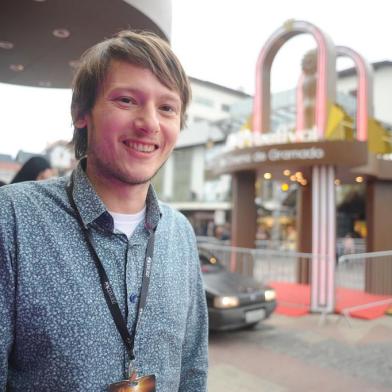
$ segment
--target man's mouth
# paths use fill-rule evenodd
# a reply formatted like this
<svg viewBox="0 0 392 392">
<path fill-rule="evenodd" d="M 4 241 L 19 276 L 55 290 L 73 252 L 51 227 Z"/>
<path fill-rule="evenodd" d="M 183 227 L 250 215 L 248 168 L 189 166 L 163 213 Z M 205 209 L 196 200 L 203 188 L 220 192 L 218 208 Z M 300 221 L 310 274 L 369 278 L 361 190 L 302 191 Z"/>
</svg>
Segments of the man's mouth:
<svg viewBox="0 0 392 392">
<path fill-rule="evenodd" d="M 158 148 L 158 146 L 154 144 L 147 144 L 138 142 L 134 142 L 127 140 L 123 141 L 123 142 L 127 147 L 139 152 L 148 153 L 150 153 L 154 151 Z"/>
</svg>

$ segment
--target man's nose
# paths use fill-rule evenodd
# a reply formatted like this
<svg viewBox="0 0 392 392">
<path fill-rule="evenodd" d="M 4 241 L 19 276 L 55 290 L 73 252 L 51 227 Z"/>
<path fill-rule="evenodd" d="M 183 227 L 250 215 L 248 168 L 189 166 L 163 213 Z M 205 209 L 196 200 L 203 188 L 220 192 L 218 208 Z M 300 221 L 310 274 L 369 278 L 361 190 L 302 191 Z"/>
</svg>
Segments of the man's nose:
<svg viewBox="0 0 392 392">
<path fill-rule="evenodd" d="M 134 121 L 135 128 L 140 131 L 148 133 L 153 133 L 158 132 L 160 124 L 159 119 L 159 114 L 157 110 L 154 105 L 150 104 L 146 104 L 140 108 Z"/>
</svg>

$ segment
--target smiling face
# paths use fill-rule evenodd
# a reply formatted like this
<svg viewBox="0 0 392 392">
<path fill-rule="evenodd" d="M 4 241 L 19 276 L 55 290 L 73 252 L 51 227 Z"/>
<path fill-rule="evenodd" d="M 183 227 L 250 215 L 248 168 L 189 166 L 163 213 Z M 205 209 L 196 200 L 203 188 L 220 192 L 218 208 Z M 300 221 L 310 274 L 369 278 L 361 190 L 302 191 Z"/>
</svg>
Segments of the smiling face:
<svg viewBox="0 0 392 392">
<path fill-rule="evenodd" d="M 98 179 L 107 186 L 147 184 L 168 158 L 174 147 L 180 130 L 181 104 L 179 93 L 164 86 L 154 75 L 151 71 L 125 62 L 113 61 L 110 66 L 103 84 L 98 93 L 96 101 L 91 111 L 76 122 L 76 126 L 80 128 L 88 127 L 87 173 L 90 179 Z"/>
</svg>

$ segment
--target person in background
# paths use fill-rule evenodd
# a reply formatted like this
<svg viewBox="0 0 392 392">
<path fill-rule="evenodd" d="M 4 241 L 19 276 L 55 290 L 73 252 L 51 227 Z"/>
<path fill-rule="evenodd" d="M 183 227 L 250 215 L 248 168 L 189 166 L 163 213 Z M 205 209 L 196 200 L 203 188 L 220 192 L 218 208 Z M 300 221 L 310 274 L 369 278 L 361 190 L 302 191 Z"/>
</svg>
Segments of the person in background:
<svg viewBox="0 0 392 392">
<path fill-rule="evenodd" d="M 31 181 L 42 180 L 47 179 L 53 177 L 54 172 L 48 160 L 41 156 L 34 156 L 26 161 L 18 172 L 12 180 L 11 183 L 15 183 L 27 181 Z"/>
<path fill-rule="evenodd" d="M 69 177 L 9 185 L 0 189 L 0 391 L 103 391 L 136 390 L 132 382 L 157 386 L 152 389 L 161 392 L 206 392 L 208 364 L 208 314 L 195 236 L 189 221 L 180 213 L 157 199 L 151 180 L 171 154 L 184 123 L 191 92 L 188 79 L 180 63 L 167 43 L 153 34 L 124 31 L 116 36 L 94 45 L 82 57 L 74 79 L 71 109 L 74 127 L 73 139 L 78 166 Z M 143 391 L 143 384 L 136 388 Z"/>
<path fill-rule="evenodd" d="M 355 244 L 354 239 L 351 232 L 350 234 L 350 232 L 346 234 L 343 240 L 343 254 L 345 255 L 350 254 L 354 254 L 355 252 Z"/>
</svg>

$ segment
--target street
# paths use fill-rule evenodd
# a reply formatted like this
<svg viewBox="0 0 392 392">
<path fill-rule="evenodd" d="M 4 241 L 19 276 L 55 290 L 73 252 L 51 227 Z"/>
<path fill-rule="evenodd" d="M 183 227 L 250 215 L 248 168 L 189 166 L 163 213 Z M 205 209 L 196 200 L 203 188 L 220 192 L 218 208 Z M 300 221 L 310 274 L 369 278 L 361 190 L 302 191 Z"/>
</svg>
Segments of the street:
<svg viewBox="0 0 392 392">
<path fill-rule="evenodd" d="M 381 392 L 392 391 L 392 317 L 386 316 L 372 321 L 353 319 L 348 322 L 340 316 L 332 315 L 322 324 L 319 315 L 311 315 L 295 318 L 274 314 L 271 318 L 258 325 L 256 329 L 222 333 L 214 333 L 210 335 L 210 353 L 209 392 L 256 392 L 311 391 L 330 392 L 334 391 L 357 392 Z"/>
</svg>

